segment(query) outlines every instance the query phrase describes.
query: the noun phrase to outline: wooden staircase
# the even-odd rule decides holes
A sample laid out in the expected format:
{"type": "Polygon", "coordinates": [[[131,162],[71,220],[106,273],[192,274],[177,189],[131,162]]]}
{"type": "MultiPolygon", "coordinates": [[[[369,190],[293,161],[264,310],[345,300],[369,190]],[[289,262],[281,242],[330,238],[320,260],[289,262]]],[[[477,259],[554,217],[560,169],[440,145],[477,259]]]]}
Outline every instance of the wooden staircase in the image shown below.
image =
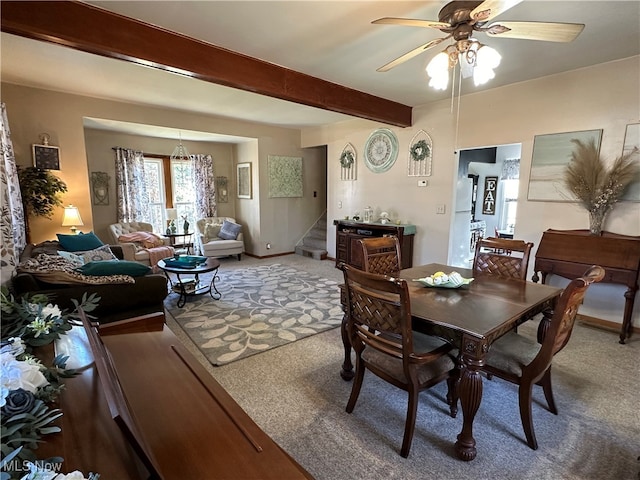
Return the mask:
{"type": "Polygon", "coordinates": [[[304,256],[311,257],[317,260],[322,260],[326,259],[328,253],[326,249],[327,240],[326,219],[326,211],[316,222],[310,230],[306,234],[295,248],[295,253],[304,256]]]}

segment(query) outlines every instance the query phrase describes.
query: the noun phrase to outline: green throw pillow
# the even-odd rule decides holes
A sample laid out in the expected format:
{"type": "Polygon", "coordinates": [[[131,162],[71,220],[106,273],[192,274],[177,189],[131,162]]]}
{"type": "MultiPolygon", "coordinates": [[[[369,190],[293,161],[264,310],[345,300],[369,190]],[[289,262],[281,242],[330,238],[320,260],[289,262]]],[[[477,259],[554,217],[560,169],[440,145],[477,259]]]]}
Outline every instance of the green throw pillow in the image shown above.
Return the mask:
{"type": "Polygon", "coordinates": [[[101,261],[91,261],[76,269],[76,271],[86,275],[95,276],[118,275],[129,275],[134,277],[146,275],[151,271],[151,268],[138,262],[119,260],[105,260],[101,261]]]}
{"type": "Polygon", "coordinates": [[[61,234],[57,234],[58,241],[63,249],[70,252],[86,251],[95,249],[104,245],[104,244],[92,231],[86,234],[80,233],[77,235],[61,234]]]}

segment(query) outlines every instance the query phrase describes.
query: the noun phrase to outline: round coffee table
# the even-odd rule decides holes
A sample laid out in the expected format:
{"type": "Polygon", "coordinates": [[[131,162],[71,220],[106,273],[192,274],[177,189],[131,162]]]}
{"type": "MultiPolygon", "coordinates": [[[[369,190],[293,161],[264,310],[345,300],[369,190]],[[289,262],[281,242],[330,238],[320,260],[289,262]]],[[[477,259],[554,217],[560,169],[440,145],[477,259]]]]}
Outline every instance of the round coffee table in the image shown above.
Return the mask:
{"type": "Polygon", "coordinates": [[[186,303],[187,297],[197,295],[209,293],[214,300],[218,300],[222,297],[215,285],[216,279],[219,279],[217,273],[220,263],[218,259],[209,257],[204,264],[191,268],[184,268],[167,266],[163,259],[158,261],[157,265],[165,274],[173,291],[179,294],[177,305],[181,309],[186,303]],[[213,272],[210,283],[201,283],[198,275],[213,272]],[[174,282],[169,275],[170,272],[176,275],[176,281],[174,282]],[[189,278],[180,277],[188,275],[189,278]]]}

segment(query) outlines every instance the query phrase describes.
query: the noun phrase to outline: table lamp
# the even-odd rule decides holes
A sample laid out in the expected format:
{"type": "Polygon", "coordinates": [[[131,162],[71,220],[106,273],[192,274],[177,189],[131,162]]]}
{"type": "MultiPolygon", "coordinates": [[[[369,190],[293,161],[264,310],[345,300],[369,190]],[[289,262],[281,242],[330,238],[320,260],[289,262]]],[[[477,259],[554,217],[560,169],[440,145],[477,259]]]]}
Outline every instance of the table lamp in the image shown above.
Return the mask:
{"type": "Polygon", "coordinates": [[[71,227],[72,234],[77,234],[77,230],[76,226],[84,226],[83,222],[80,216],[78,208],[72,205],[70,205],[66,207],[65,206],[62,223],[62,226],[67,226],[71,227]]]}
{"type": "Polygon", "coordinates": [[[175,223],[175,221],[178,217],[176,208],[167,208],[166,210],[167,224],[167,232],[165,233],[169,234],[173,232],[175,233],[176,228],[175,223]]]}

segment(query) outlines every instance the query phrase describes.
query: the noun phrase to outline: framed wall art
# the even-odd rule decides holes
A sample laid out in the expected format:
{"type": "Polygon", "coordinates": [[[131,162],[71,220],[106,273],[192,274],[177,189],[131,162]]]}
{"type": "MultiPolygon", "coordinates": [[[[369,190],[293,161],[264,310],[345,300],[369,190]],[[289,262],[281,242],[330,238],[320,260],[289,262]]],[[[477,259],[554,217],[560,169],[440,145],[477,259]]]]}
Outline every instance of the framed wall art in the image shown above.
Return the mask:
{"type": "MultiPolygon", "coordinates": [[[[626,125],[626,128],[622,155],[633,153],[633,159],[640,164],[640,123],[626,125]]],[[[621,199],[624,201],[629,201],[640,202],[640,173],[638,173],[635,180],[630,184],[621,199]]]]}
{"type": "Polygon", "coordinates": [[[484,184],[483,204],[482,211],[483,215],[495,215],[496,201],[497,196],[498,176],[486,176],[484,184]]]}
{"type": "Polygon", "coordinates": [[[248,199],[252,198],[251,166],[251,163],[241,163],[237,165],[237,197],[240,198],[248,199]]]}
{"type": "Polygon", "coordinates": [[[294,157],[278,156],[268,155],[269,198],[280,198],[303,197],[303,168],[302,157],[294,157]]]}
{"type": "Polygon", "coordinates": [[[390,129],[380,128],[371,133],[365,144],[364,151],[364,161],[366,166],[374,173],[382,173],[388,171],[396,161],[398,153],[398,141],[396,136],[390,129]]]}
{"type": "Polygon", "coordinates": [[[528,201],[576,202],[564,185],[563,178],[564,172],[571,159],[571,155],[576,145],[570,140],[575,139],[585,142],[595,141],[599,150],[603,130],[594,130],[538,135],[534,137],[534,142],[528,190],[528,201]]]}

